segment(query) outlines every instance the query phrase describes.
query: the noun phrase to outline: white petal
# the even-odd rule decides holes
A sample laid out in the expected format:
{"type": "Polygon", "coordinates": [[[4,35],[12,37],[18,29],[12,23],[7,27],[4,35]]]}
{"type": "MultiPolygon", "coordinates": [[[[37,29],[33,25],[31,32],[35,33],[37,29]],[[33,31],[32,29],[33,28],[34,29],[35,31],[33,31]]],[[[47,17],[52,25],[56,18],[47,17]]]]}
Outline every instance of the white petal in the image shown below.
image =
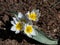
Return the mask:
{"type": "Polygon", "coordinates": [[[41,13],[40,15],[39,10],[34,11],[37,13],[38,17],[40,17],[41,13]]]}
{"type": "Polygon", "coordinates": [[[32,12],[39,13],[39,9],[35,10],[34,8],[32,11],[32,12]]]}
{"type": "Polygon", "coordinates": [[[29,34],[27,34],[28,37],[33,37],[29,34]]]}
{"type": "Polygon", "coordinates": [[[36,32],[33,28],[33,32],[30,34],[34,36],[36,35],[36,32]]]}
{"type": "Polygon", "coordinates": [[[18,18],[22,18],[23,16],[23,15],[20,11],[18,14],[18,18]]]}
{"type": "Polygon", "coordinates": [[[38,16],[39,18],[40,14],[38,9],[36,10],[32,10],[32,12],[35,12],[38,16]]]}
{"type": "Polygon", "coordinates": [[[25,24],[24,27],[25,30],[27,24],[25,24]]]}
{"type": "Polygon", "coordinates": [[[11,29],[11,31],[16,31],[16,30],[15,26],[12,26],[11,29]]]}
{"type": "Polygon", "coordinates": [[[21,31],[18,30],[16,30],[15,34],[17,34],[21,31]]]}
{"type": "Polygon", "coordinates": [[[16,24],[17,22],[17,20],[14,16],[13,19],[15,22],[16,24]]]}
{"type": "Polygon", "coordinates": [[[14,25],[15,25],[14,21],[11,21],[11,24],[14,25]]]}
{"type": "Polygon", "coordinates": [[[32,10],[31,13],[36,13],[36,10],[32,10]]]}
{"type": "Polygon", "coordinates": [[[34,12],[39,13],[39,9],[34,12]]]}
{"type": "Polygon", "coordinates": [[[31,13],[29,11],[25,14],[29,15],[31,13]]]}

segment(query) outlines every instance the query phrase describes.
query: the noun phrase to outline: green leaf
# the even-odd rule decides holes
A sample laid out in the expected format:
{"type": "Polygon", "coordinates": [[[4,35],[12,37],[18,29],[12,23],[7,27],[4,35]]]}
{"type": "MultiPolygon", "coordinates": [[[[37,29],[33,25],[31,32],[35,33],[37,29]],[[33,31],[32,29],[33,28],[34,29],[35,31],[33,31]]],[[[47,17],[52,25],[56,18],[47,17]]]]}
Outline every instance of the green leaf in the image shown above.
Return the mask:
{"type": "Polygon", "coordinates": [[[35,26],[35,30],[37,34],[38,33],[37,35],[32,37],[32,39],[33,39],[37,41],[45,44],[51,45],[55,44],[54,45],[58,43],[58,40],[52,40],[50,39],[46,36],[45,35],[43,32],[38,29],[37,30],[35,26]]]}

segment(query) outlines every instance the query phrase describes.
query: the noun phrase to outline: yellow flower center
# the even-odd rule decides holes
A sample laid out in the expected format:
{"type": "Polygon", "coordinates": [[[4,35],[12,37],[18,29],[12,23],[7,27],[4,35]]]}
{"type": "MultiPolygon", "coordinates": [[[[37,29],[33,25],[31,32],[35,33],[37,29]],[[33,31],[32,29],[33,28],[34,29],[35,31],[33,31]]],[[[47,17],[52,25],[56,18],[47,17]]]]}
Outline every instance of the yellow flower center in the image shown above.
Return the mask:
{"type": "Polygon", "coordinates": [[[31,12],[28,16],[31,20],[36,21],[37,17],[37,14],[35,12],[31,12]]]}
{"type": "Polygon", "coordinates": [[[26,34],[28,34],[32,33],[33,29],[31,25],[27,25],[29,26],[26,26],[25,30],[24,30],[26,34]]]}
{"type": "Polygon", "coordinates": [[[19,21],[16,25],[16,29],[19,30],[23,29],[22,28],[22,23],[20,22],[19,21]]]}

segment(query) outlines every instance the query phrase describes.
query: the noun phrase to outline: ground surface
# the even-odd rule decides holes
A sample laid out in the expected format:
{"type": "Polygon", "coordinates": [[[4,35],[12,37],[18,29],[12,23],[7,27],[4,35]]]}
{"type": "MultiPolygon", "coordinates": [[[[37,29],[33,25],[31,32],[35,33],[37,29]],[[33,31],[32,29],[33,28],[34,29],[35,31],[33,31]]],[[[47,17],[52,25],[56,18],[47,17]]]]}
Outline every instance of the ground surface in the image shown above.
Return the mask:
{"type": "MultiPolygon", "coordinates": [[[[41,13],[41,15],[38,22],[37,23],[33,23],[35,24],[42,29],[42,31],[44,31],[44,32],[49,37],[54,39],[58,39],[58,37],[60,36],[59,34],[60,34],[60,1],[59,0],[0,0],[0,38],[3,38],[0,40],[0,42],[2,42],[2,44],[4,44],[5,45],[5,41],[7,43],[7,40],[9,42],[10,41],[9,45],[11,43],[11,45],[15,45],[11,43],[12,41],[13,43],[18,43],[18,44],[16,44],[17,45],[21,44],[21,45],[37,45],[34,43],[34,40],[31,42],[32,39],[30,39],[28,38],[27,40],[27,36],[21,34],[18,34],[18,35],[13,34],[15,33],[10,31],[10,28],[11,28],[11,23],[10,22],[13,19],[11,17],[13,17],[13,14],[7,11],[16,11],[16,12],[22,12],[24,15],[28,10],[31,11],[32,9],[39,9],[41,13]],[[19,39],[21,40],[19,41],[19,39]],[[7,39],[5,40],[5,39],[7,39]],[[29,39],[29,41],[28,40],[29,39]],[[20,36],[21,36],[21,37],[20,36]],[[33,42],[33,43],[32,42],[33,42]]],[[[36,43],[40,43],[35,41],[36,43]]],[[[41,45],[42,45],[42,44],[41,45]]]]}

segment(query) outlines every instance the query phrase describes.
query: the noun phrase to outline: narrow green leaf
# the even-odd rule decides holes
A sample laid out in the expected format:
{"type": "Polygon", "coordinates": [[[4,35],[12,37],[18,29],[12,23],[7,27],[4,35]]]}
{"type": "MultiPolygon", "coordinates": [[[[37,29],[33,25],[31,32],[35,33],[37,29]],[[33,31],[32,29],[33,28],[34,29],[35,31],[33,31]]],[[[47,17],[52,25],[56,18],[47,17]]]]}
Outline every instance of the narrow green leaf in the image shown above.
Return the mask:
{"type": "Polygon", "coordinates": [[[58,40],[51,40],[45,36],[42,32],[43,31],[38,31],[37,29],[35,30],[38,34],[37,35],[32,37],[32,39],[33,39],[37,41],[45,44],[51,45],[55,44],[54,45],[58,43],[58,40]]]}

